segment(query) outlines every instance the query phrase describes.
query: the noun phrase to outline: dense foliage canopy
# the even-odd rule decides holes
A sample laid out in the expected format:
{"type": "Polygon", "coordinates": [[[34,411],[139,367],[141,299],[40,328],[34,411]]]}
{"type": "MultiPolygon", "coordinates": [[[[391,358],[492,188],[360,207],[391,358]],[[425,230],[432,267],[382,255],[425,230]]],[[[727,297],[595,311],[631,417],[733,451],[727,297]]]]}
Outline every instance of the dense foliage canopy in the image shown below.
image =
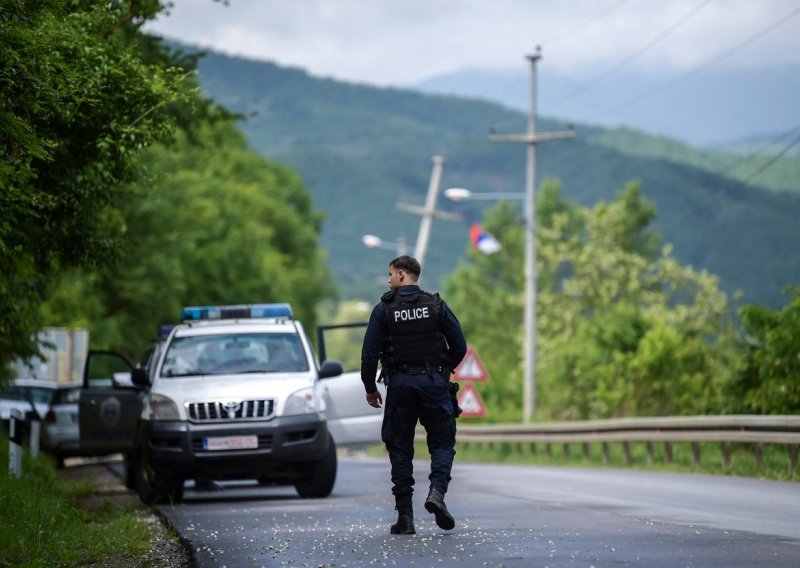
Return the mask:
{"type": "Polygon", "coordinates": [[[65,2],[58,0],[14,0],[3,2],[0,14],[0,134],[0,304],[0,359],[7,361],[10,355],[31,353],[31,332],[39,325],[38,310],[52,277],[66,267],[107,263],[112,256],[124,226],[115,202],[120,186],[136,175],[131,159],[144,147],[168,136],[174,122],[172,105],[186,99],[187,89],[184,81],[186,72],[156,48],[147,52],[136,38],[138,27],[162,8],[158,2],[65,2]]]}
{"type": "MultiPolygon", "coordinates": [[[[659,247],[659,237],[648,228],[656,210],[642,196],[637,184],[628,185],[613,203],[601,202],[589,210],[561,199],[556,184],[545,184],[537,214],[538,316],[537,417],[560,419],[582,419],[642,415],[698,414],[721,411],[725,400],[726,386],[735,372],[734,333],[725,294],[720,291],[716,277],[681,265],[672,257],[669,246],[659,247]]],[[[501,203],[488,216],[485,226],[503,245],[503,251],[490,256],[472,252],[469,264],[463,264],[448,281],[447,298],[460,317],[469,341],[481,352],[493,379],[481,386],[481,393],[493,413],[493,420],[519,420],[522,389],[521,348],[523,303],[522,284],[523,226],[514,207],[501,203]]]]}
{"type": "Polygon", "coordinates": [[[46,306],[50,324],[65,325],[86,322],[95,348],[116,348],[133,356],[141,354],[156,335],[158,324],[176,324],[181,306],[275,302],[291,302],[296,317],[313,327],[317,301],[325,295],[326,268],[318,246],[320,215],[312,211],[309,197],[295,173],[248,150],[242,137],[230,124],[220,123],[198,129],[192,141],[179,132],[176,142],[169,146],[157,145],[140,158],[150,173],[149,181],[129,187],[131,197],[120,208],[125,224],[124,255],[118,263],[101,270],[84,271],[66,276],[46,306]]]}
{"type": "Polygon", "coordinates": [[[311,325],[327,274],[317,244],[321,219],[296,174],[251,152],[234,126],[232,115],[201,96],[193,71],[196,60],[141,32],[140,25],[163,10],[160,1],[102,2],[20,1],[4,3],[0,19],[0,125],[2,133],[0,179],[0,362],[34,353],[33,334],[41,325],[88,326],[93,348],[116,348],[136,356],[155,335],[157,324],[175,322],[182,304],[292,301],[297,316],[311,325]]]}

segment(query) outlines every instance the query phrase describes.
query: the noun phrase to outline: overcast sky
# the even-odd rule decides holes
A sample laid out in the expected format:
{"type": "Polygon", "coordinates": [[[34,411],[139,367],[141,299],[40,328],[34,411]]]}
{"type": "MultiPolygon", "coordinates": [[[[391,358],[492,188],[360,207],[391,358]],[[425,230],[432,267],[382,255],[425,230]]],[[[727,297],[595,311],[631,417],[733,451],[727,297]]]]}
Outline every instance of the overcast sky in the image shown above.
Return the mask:
{"type": "Polygon", "coordinates": [[[230,0],[228,6],[212,0],[174,0],[173,10],[146,28],[164,36],[227,53],[302,67],[315,75],[378,85],[406,86],[435,75],[466,68],[507,70],[526,66],[524,55],[541,44],[546,65],[562,75],[587,76],[619,67],[629,72],[678,74],[712,62],[716,66],[761,66],[800,62],[800,0],[230,0]]]}

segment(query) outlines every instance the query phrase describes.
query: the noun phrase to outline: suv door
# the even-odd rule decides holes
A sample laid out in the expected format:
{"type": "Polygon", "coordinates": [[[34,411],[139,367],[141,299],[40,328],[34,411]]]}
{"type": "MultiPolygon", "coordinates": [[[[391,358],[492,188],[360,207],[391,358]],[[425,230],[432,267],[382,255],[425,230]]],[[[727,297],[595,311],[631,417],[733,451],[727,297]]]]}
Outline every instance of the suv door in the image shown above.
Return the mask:
{"type": "Polygon", "coordinates": [[[138,419],[141,413],[146,394],[145,390],[132,384],[130,378],[133,367],[123,356],[115,352],[99,351],[90,351],[87,357],[79,403],[79,422],[81,455],[105,455],[115,453],[128,453],[133,447],[138,419]]]}
{"type": "MultiPolygon", "coordinates": [[[[320,364],[331,358],[341,362],[345,372],[340,375],[321,379],[323,397],[326,403],[328,428],[338,447],[362,447],[381,443],[381,428],[383,417],[383,408],[377,409],[367,405],[364,387],[360,377],[360,356],[363,337],[367,322],[318,326],[317,331],[317,341],[320,364]]],[[[378,387],[385,402],[386,392],[384,384],[378,382],[378,387]]]]}

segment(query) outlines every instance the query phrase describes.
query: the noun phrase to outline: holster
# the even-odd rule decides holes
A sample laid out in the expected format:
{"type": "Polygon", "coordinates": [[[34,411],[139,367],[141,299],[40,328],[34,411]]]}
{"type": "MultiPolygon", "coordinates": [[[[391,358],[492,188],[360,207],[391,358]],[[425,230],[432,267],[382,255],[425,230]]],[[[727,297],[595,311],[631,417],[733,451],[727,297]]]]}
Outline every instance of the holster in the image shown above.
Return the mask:
{"type": "Polygon", "coordinates": [[[457,394],[459,390],[460,386],[458,383],[453,382],[449,382],[449,391],[454,413],[455,418],[457,418],[462,414],[463,410],[458,405],[458,399],[457,394]]]}

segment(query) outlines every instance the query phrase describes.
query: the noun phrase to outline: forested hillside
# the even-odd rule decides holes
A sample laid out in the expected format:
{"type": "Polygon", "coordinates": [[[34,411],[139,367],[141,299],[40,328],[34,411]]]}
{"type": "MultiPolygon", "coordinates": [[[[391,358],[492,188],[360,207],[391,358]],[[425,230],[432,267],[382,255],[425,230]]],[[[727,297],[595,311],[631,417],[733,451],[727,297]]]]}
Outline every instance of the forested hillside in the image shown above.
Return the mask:
{"type": "Polygon", "coordinates": [[[800,192],[800,159],[798,155],[797,136],[800,129],[796,128],[768,137],[763,137],[730,145],[727,152],[696,149],[683,142],[626,128],[607,129],[594,127],[583,127],[586,137],[594,142],[609,146],[627,155],[660,159],[712,171],[740,181],[742,185],[739,191],[757,191],[766,188],[778,191],[800,192]]]}
{"type": "MultiPolygon", "coordinates": [[[[200,82],[206,94],[224,106],[247,117],[242,126],[252,148],[266,156],[297,167],[314,198],[316,208],[325,214],[321,243],[343,297],[373,299],[385,288],[386,265],[393,252],[365,249],[360,237],[370,232],[390,241],[402,236],[414,244],[420,218],[395,208],[395,202],[403,197],[421,206],[427,189],[434,153],[447,155],[441,187],[466,187],[479,192],[523,192],[525,151],[520,145],[494,144],[487,140],[490,127],[502,133],[525,131],[526,115],[486,102],[366,86],[313,77],[301,70],[210,53],[199,62],[200,82]]],[[[797,192],[770,190],[723,175],[726,167],[683,145],[677,153],[674,146],[647,134],[576,125],[576,139],[539,145],[538,180],[560,179],[563,197],[586,206],[613,199],[630,180],[641,180],[642,194],[657,205],[657,215],[653,225],[673,247],[679,261],[719,275],[724,291],[743,291],[743,301],[775,306],[784,304],[783,287],[800,282],[800,264],[793,246],[800,236],[800,196],[797,192]]],[[[469,223],[481,220],[481,209],[493,205],[487,201],[456,206],[440,196],[439,208],[462,211],[465,222],[434,221],[424,285],[435,290],[467,253],[469,223]]],[[[562,130],[564,125],[545,118],[539,120],[539,130],[562,130]]]]}

